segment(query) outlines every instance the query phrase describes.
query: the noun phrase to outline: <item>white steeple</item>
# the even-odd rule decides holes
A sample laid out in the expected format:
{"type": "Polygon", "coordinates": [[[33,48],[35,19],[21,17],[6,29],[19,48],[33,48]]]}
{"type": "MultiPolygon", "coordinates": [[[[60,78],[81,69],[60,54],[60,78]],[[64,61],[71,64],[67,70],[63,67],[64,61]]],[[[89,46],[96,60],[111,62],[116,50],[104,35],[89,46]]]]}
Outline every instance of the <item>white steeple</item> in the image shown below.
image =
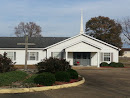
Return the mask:
{"type": "Polygon", "coordinates": [[[81,19],[80,30],[80,34],[84,34],[83,25],[83,10],[81,8],[81,19]]]}

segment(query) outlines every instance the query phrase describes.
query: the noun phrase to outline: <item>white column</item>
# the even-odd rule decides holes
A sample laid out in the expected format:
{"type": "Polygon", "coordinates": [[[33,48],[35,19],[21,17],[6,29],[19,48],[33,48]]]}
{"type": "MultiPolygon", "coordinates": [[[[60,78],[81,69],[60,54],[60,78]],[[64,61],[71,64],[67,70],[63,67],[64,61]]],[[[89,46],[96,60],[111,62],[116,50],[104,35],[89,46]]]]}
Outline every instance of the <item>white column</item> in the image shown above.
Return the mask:
{"type": "Polygon", "coordinates": [[[99,56],[100,52],[97,52],[97,65],[98,63],[97,67],[100,68],[100,54],[99,56]]]}

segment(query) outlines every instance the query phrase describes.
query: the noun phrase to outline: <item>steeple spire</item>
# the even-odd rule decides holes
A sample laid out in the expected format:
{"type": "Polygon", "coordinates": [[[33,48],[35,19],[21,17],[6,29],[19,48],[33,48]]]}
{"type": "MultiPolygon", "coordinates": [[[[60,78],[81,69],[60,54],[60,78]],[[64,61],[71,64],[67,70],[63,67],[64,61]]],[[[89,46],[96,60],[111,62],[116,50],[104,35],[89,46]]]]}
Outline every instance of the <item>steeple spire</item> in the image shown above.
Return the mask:
{"type": "Polygon", "coordinates": [[[81,8],[81,19],[80,30],[80,34],[84,34],[83,25],[83,10],[81,8]]]}

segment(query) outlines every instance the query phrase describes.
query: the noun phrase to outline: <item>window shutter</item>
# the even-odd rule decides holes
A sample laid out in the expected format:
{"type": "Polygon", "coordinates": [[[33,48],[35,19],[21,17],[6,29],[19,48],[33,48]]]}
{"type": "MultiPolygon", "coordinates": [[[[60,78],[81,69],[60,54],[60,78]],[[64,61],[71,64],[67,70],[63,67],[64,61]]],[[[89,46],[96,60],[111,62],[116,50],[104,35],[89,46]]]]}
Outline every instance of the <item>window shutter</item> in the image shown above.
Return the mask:
{"type": "Polygon", "coordinates": [[[14,60],[16,60],[16,52],[14,52],[14,60]]]}
{"type": "Polygon", "coordinates": [[[111,62],[113,62],[113,53],[111,53],[111,62]]]}
{"type": "Polygon", "coordinates": [[[39,55],[37,51],[36,55],[36,59],[38,62],[38,59],[39,55]]]}
{"type": "Polygon", "coordinates": [[[103,52],[101,52],[100,55],[100,61],[103,62],[104,60],[103,56],[103,52]]]}

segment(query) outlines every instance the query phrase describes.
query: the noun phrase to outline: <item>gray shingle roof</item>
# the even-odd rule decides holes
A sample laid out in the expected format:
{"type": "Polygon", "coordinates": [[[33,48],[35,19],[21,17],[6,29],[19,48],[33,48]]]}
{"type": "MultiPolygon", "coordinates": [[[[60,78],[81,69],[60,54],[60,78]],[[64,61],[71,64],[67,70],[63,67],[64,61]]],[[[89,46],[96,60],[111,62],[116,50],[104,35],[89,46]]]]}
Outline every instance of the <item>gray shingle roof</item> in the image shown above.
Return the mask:
{"type": "MultiPolygon", "coordinates": [[[[33,37],[31,38],[29,38],[29,43],[35,43],[35,45],[31,46],[28,47],[31,48],[44,48],[48,46],[52,45],[56,43],[64,40],[70,37],[36,37],[38,38],[33,37]]],[[[25,38],[23,37],[0,37],[0,48],[23,48],[26,46],[17,45],[17,43],[24,43],[25,42],[25,38]]]]}

